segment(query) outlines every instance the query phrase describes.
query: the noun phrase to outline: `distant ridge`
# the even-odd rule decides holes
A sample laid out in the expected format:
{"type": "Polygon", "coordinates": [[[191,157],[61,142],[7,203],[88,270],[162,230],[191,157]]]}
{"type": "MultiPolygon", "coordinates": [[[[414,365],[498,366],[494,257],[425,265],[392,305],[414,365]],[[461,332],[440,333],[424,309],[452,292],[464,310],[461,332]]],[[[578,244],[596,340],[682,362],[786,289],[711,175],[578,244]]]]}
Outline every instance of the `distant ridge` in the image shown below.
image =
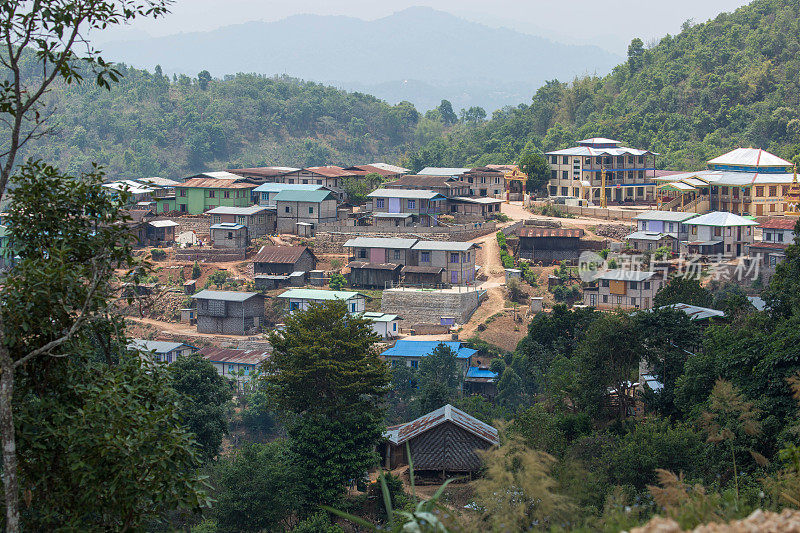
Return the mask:
{"type": "Polygon", "coordinates": [[[149,39],[107,42],[102,45],[104,55],[137,67],[152,68],[159,63],[166,73],[183,73],[194,75],[204,69],[219,77],[240,72],[251,72],[270,75],[283,74],[336,85],[345,89],[369,92],[392,103],[406,99],[423,110],[437,105],[442,98],[450,98],[457,108],[479,105],[489,110],[527,100],[534,89],[549,79],[570,80],[577,75],[608,72],[621,58],[598,47],[568,45],[507,29],[495,29],[426,7],[412,7],[372,22],[345,16],[296,15],[276,22],[251,22],[229,26],[206,32],[185,33],[149,39]]]}

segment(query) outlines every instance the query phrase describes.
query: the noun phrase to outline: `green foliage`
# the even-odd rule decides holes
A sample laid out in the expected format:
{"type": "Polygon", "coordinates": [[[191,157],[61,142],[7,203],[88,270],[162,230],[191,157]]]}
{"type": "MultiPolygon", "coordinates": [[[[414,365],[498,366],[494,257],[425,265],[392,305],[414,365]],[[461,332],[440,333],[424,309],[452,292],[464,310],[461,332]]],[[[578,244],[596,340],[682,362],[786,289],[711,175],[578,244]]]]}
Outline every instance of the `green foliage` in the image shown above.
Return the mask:
{"type": "Polygon", "coordinates": [[[280,531],[290,516],[300,508],[304,498],[303,483],[288,443],[283,440],[276,440],[266,444],[251,444],[243,447],[231,455],[223,457],[213,465],[211,479],[215,489],[214,496],[217,501],[212,511],[220,532],[243,532],[280,531]]]}
{"type": "Polygon", "coordinates": [[[151,255],[152,259],[157,261],[166,259],[167,254],[165,250],[155,248],[151,250],[151,255]]]}
{"type": "Polygon", "coordinates": [[[196,260],[193,265],[191,275],[191,279],[195,279],[194,280],[198,279],[201,275],[201,269],[198,262],[196,260]]]}
{"type": "Polygon", "coordinates": [[[227,379],[219,374],[211,363],[198,354],[180,357],[168,367],[173,387],[183,396],[179,402],[179,410],[182,421],[195,436],[201,448],[201,456],[207,460],[213,459],[218,453],[224,436],[227,432],[227,422],[225,414],[225,406],[231,399],[231,386],[227,379]]]}
{"type": "Polygon", "coordinates": [[[372,345],[378,340],[368,319],[350,315],[344,302],[336,301],[295,313],[286,319],[286,330],[269,336],[273,351],[264,373],[269,376],[264,382],[277,409],[289,415],[287,420],[292,449],[295,453],[306,487],[306,496],[310,502],[334,502],[342,493],[346,482],[361,475],[374,461],[374,447],[381,437],[383,412],[380,403],[387,391],[390,378],[386,364],[380,360],[372,345]]]}
{"type": "Polygon", "coordinates": [[[547,203],[533,208],[532,211],[537,214],[548,217],[559,218],[574,218],[574,215],[563,210],[555,205],[556,204],[547,203]]]}
{"type": "Polygon", "coordinates": [[[241,413],[242,424],[249,430],[257,433],[263,435],[269,434],[275,429],[276,423],[275,415],[269,403],[269,398],[267,394],[260,385],[243,395],[243,407],[241,413]]]}
{"type": "Polygon", "coordinates": [[[355,205],[363,205],[369,200],[367,195],[380,187],[383,182],[382,176],[376,173],[369,173],[363,176],[348,178],[344,178],[342,182],[342,187],[346,194],[349,203],[355,205]]]}
{"type": "Polygon", "coordinates": [[[301,522],[290,531],[293,533],[343,533],[343,530],[337,525],[332,524],[329,514],[325,512],[320,512],[312,515],[301,522]]]}
{"type": "Polygon", "coordinates": [[[653,256],[655,260],[665,260],[671,257],[673,252],[672,247],[666,245],[656,249],[653,256]]]}
{"type": "Polygon", "coordinates": [[[346,278],[342,274],[338,273],[333,273],[330,278],[329,285],[332,290],[340,290],[346,286],[347,282],[346,278]]]}
{"type": "Polygon", "coordinates": [[[529,177],[526,186],[527,192],[538,192],[544,189],[550,177],[550,168],[544,155],[530,140],[521,152],[518,164],[521,171],[529,177]]]}
{"type": "Polygon", "coordinates": [[[444,344],[439,344],[430,354],[422,358],[419,363],[418,378],[420,390],[418,401],[418,413],[423,414],[435,410],[450,402],[457,397],[462,378],[455,352],[444,344]]]}
{"type": "Polygon", "coordinates": [[[506,238],[505,234],[501,231],[498,231],[496,234],[497,241],[499,246],[501,250],[507,250],[507,245],[506,238]]]}
{"type": "Polygon", "coordinates": [[[216,286],[220,287],[226,284],[231,274],[226,270],[217,270],[210,274],[206,282],[206,287],[216,286]]]}
{"type": "Polygon", "coordinates": [[[705,307],[710,307],[713,301],[713,297],[710,291],[701,286],[699,279],[682,276],[673,276],[669,280],[656,294],[653,301],[653,306],[658,307],[680,303],[705,307]]]}
{"type": "Polygon", "coordinates": [[[512,302],[521,303],[525,303],[528,297],[527,293],[523,290],[519,280],[511,278],[506,284],[506,288],[508,289],[509,298],[512,302]]]}
{"type": "Polygon", "coordinates": [[[581,298],[581,291],[579,285],[557,285],[552,291],[554,297],[557,302],[571,302],[581,298]]]}

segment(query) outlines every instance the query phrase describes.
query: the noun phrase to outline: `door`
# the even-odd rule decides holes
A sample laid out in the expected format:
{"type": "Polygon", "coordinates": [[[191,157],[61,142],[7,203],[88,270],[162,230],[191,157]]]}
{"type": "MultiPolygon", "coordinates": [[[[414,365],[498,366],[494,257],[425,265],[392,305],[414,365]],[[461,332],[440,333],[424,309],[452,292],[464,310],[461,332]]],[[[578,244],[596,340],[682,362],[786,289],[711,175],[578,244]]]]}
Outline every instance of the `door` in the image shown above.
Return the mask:
{"type": "Polygon", "coordinates": [[[400,213],[401,211],[400,203],[400,199],[398,198],[389,198],[388,201],[388,212],[391,213],[400,213]]]}
{"type": "Polygon", "coordinates": [[[590,306],[593,307],[597,307],[597,294],[590,294],[590,306]]]}
{"type": "Polygon", "coordinates": [[[736,254],[737,256],[741,256],[741,244],[737,244],[736,247],[736,254]]]}
{"type": "Polygon", "coordinates": [[[458,282],[458,271],[451,271],[451,284],[457,284],[458,282]]]}

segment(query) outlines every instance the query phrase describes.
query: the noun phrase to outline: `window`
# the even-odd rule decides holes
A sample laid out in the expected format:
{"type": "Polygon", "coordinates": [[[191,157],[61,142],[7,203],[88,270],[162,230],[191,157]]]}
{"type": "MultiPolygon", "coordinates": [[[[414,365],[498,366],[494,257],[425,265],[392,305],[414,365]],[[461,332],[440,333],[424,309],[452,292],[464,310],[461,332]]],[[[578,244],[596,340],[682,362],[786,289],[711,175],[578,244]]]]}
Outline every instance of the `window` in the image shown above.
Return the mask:
{"type": "Polygon", "coordinates": [[[602,295],[602,302],[604,303],[608,303],[608,295],[602,295]]]}
{"type": "Polygon", "coordinates": [[[395,323],[397,322],[393,323],[393,331],[397,331],[397,323],[395,323]]]}
{"type": "Polygon", "coordinates": [[[367,256],[367,250],[365,249],[359,249],[358,252],[358,257],[361,259],[365,259],[367,256]]]}
{"type": "Polygon", "coordinates": [[[350,310],[353,314],[354,313],[357,311],[357,304],[354,302],[350,304],[350,310]]]}
{"type": "Polygon", "coordinates": [[[308,184],[308,179],[303,179],[302,182],[302,184],[308,184]]]}
{"type": "Polygon", "coordinates": [[[764,240],[767,241],[772,241],[773,239],[772,233],[766,232],[764,235],[764,240]]]}
{"type": "Polygon", "coordinates": [[[265,224],[265,216],[266,215],[262,214],[258,216],[258,222],[263,224],[264,222],[265,224]]]}
{"type": "Polygon", "coordinates": [[[209,193],[208,196],[210,198],[215,198],[215,191],[213,190],[209,190],[208,193],[209,193]]]}
{"type": "Polygon", "coordinates": [[[770,186],[769,189],[769,196],[773,197],[777,195],[777,187],[775,186],[770,186]]]}
{"type": "Polygon", "coordinates": [[[221,217],[220,215],[213,215],[212,218],[212,223],[215,224],[216,224],[220,223],[221,217]]]}
{"type": "MultiPolygon", "coordinates": [[[[229,197],[230,199],[230,191],[225,190],[223,193],[224,198],[228,199],[229,197]]],[[[237,194],[238,196],[238,193],[237,194]]]]}
{"type": "Polygon", "coordinates": [[[567,156],[563,156],[562,162],[564,163],[562,164],[569,164],[569,157],[567,156]]]}
{"type": "Polygon", "coordinates": [[[290,213],[291,211],[290,206],[286,206],[285,209],[285,213],[290,213]]]}
{"type": "Polygon", "coordinates": [[[551,156],[551,163],[553,164],[557,164],[557,156],[551,156]]]}
{"type": "Polygon", "coordinates": [[[430,252],[428,251],[421,251],[420,254],[420,262],[429,263],[430,261],[430,252]]]}
{"type": "Polygon", "coordinates": [[[410,199],[407,201],[407,205],[408,209],[415,209],[416,207],[416,201],[412,199],[410,199]]]}
{"type": "Polygon", "coordinates": [[[186,190],[184,189],[180,189],[179,194],[180,197],[186,197],[186,190]]]}
{"type": "Polygon", "coordinates": [[[247,225],[247,217],[243,215],[238,215],[237,218],[237,223],[243,225],[247,225]]]}
{"type": "Polygon", "coordinates": [[[758,186],[756,187],[755,196],[758,197],[763,197],[764,195],[764,187],[762,186],[758,186]]]}
{"type": "Polygon", "coordinates": [[[728,227],[730,228],[726,228],[726,235],[728,236],[732,236],[732,228],[728,227]]]}
{"type": "Polygon", "coordinates": [[[714,231],[714,236],[721,236],[721,228],[719,227],[715,227],[713,231],[714,231]]]}
{"type": "Polygon", "coordinates": [[[650,290],[651,284],[650,282],[645,282],[643,283],[644,287],[644,290],[650,290]]]}
{"type": "Polygon", "coordinates": [[[777,241],[779,242],[783,242],[784,238],[784,234],[782,232],[778,232],[780,233],[777,233],[777,241]]]}
{"type": "Polygon", "coordinates": [[[636,281],[633,281],[629,282],[629,288],[632,290],[637,290],[638,288],[638,284],[636,281]]]}
{"type": "Polygon", "coordinates": [[[639,179],[643,179],[644,177],[644,171],[640,170],[639,172],[638,170],[638,175],[639,179]]]}
{"type": "Polygon", "coordinates": [[[400,260],[401,258],[401,251],[399,250],[394,250],[394,260],[400,260]]]}
{"type": "Polygon", "coordinates": [[[187,205],[185,204],[180,204],[179,207],[179,211],[182,212],[187,212],[187,205]]]}
{"type": "Polygon", "coordinates": [[[450,263],[459,263],[459,253],[455,252],[454,252],[450,254],[450,263]]]}
{"type": "Polygon", "coordinates": [[[322,183],[322,180],[317,180],[317,184],[320,185],[322,185],[323,181],[322,183]]]}
{"type": "Polygon", "coordinates": [[[562,171],[562,179],[569,179],[569,172],[567,171],[562,171]]]}
{"type": "Polygon", "coordinates": [[[309,214],[314,214],[314,208],[313,206],[309,206],[308,210],[309,214]]]}
{"type": "MultiPolygon", "coordinates": [[[[552,170],[551,173],[551,179],[557,179],[558,175],[556,170],[552,170]]],[[[184,192],[186,191],[181,191],[184,192]]]]}
{"type": "Polygon", "coordinates": [[[471,252],[468,251],[466,255],[466,261],[467,263],[471,262],[471,252]]]}
{"type": "Polygon", "coordinates": [[[674,223],[670,222],[668,225],[668,230],[669,232],[673,232],[674,230],[674,223]]]}
{"type": "Polygon", "coordinates": [[[726,251],[729,252],[731,252],[731,246],[729,243],[726,247],[726,251]]]}
{"type": "Polygon", "coordinates": [[[167,363],[171,363],[172,361],[172,356],[171,354],[167,354],[165,358],[167,363]]]}
{"type": "Polygon", "coordinates": [[[383,198],[379,198],[375,200],[375,204],[376,208],[384,208],[385,202],[383,198]]]}
{"type": "Polygon", "coordinates": [[[631,305],[636,306],[636,298],[631,298],[631,305]]]}
{"type": "Polygon", "coordinates": [[[290,310],[293,311],[300,309],[300,302],[290,302],[290,310]]]}
{"type": "Polygon", "coordinates": [[[601,285],[601,286],[605,288],[610,287],[610,283],[609,280],[604,280],[606,279],[600,281],[601,285]]]}
{"type": "Polygon", "coordinates": [[[414,369],[417,369],[418,367],[418,361],[414,360],[411,360],[410,363],[410,367],[414,369]]]}
{"type": "Polygon", "coordinates": [[[232,240],[233,238],[233,232],[228,232],[227,237],[228,240],[232,240]]]}

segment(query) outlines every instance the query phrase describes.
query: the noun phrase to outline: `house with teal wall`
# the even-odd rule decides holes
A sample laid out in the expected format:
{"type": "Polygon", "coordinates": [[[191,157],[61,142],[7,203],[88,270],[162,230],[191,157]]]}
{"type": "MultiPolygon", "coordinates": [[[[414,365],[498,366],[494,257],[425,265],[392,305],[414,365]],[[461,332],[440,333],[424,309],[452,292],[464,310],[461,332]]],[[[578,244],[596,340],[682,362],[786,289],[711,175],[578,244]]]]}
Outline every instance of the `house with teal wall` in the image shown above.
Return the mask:
{"type": "Polygon", "coordinates": [[[222,206],[229,207],[247,207],[252,205],[252,191],[259,185],[246,178],[236,176],[232,178],[210,178],[198,177],[192,178],[176,186],[176,197],[177,211],[192,214],[201,214],[210,209],[222,206]]]}

